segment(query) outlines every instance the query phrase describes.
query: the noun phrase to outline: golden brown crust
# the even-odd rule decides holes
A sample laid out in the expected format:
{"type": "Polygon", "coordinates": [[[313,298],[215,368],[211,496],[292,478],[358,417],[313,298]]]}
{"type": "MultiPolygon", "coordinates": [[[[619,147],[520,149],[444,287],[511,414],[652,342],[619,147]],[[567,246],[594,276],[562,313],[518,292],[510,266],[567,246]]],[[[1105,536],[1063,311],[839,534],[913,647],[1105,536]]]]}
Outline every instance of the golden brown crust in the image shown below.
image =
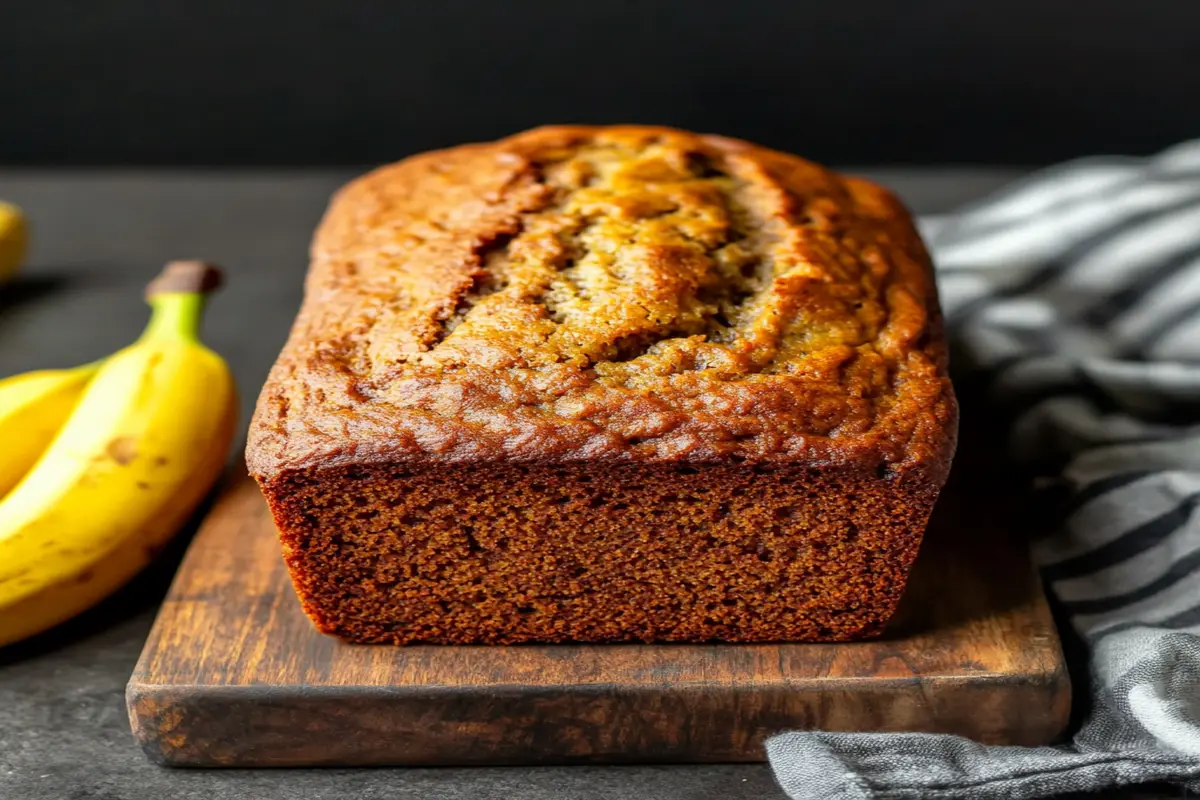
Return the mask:
{"type": "Polygon", "coordinates": [[[303,308],[265,387],[251,427],[247,459],[253,474],[266,483],[293,471],[368,463],[766,462],[853,467],[940,487],[953,452],[957,416],[930,262],[907,212],[890,193],[865,181],[841,177],[804,160],[735,140],[651,127],[546,127],[494,142],[423,154],[374,171],[339,191],[315,236],[303,308]]]}
{"type": "Polygon", "coordinates": [[[957,415],[931,264],[906,210],[884,189],[748,143],[662,128],[550,127],[501,140],[420,155],[362,177],[338,192],[314,240],[304,305],[262,392],[250,432],[248,462],[272,509],[291,575],[306,612],[320,629],[352,641],[471,643],[643,640],[697,641],[844,640],[879,633],[899,598],[955,447],[957,415]]]}

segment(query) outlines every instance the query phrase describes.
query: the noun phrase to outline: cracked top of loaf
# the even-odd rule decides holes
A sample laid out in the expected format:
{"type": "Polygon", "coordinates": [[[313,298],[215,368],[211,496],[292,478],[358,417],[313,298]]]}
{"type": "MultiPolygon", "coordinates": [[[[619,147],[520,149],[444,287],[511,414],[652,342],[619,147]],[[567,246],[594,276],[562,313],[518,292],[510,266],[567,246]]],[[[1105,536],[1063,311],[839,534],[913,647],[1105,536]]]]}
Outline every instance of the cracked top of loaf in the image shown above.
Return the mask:
{"type": "Polygon", "coordinates": [[[931,264],[906,210],[887,190],[745,142],[661,127],[543,127],[501,140],[422,154],[370,172],[337,192],[314,238],[303,306],[259,399],[250,432],[247,464],[259,479],[272,479],[292,469],[379,462],[738,461],[854,465],[884,473],[942,478],[953,450],[957,417],[931,264]]]}

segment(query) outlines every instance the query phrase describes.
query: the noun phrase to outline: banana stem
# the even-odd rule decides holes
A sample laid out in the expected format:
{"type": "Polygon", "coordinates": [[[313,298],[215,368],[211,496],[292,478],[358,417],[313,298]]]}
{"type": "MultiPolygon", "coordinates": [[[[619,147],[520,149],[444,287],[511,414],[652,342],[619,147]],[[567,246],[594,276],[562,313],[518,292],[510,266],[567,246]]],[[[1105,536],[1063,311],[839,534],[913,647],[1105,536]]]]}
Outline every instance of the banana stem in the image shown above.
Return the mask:
{"type": "Polygon", "coordinates": [[[196,341],[199,336],[200,321],[205,304],[206,295],[198,293],[184,293],[166,292],[151,296],[148,301],[152,310],[150,320],[140,340],[163,339],[180,339],[188,341],[196,341]]]}
{"type": "Polygon", "coordinates": [[[147,286],[146,297],[152,309],[151,319],[140,340],[182,340],[192,342],[198,341],[200,322],[207,295],[218,288],[223,277],[220,268],[203,261],[187,260],[169,262],[158,277],[147,286]]]}

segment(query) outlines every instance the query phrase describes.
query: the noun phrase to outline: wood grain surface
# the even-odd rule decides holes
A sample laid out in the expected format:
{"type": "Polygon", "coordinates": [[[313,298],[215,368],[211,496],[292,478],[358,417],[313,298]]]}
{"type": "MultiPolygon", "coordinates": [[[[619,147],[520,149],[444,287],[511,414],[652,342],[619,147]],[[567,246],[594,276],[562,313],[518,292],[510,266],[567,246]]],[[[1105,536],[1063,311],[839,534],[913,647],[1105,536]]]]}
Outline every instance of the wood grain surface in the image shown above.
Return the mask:
{"type": "Polygon", "coordinates": [[[763,761],[765,737],[789,729],[951,732],[989,743],[1036,745],[1052,741],[1067,723],[1071,691],[1060,644],[1037,578],[998,497],[953,486],[944,493],[899,612],[882,639],[855,644],[519,646],[515,647],[352,646],[317,633],[305,617],[291,588],[265,504],[249,478],[234,481],[197,535],[159,614],[126,692],[134,736],[152,760],[177,766],[393,765],[763,761]]]}

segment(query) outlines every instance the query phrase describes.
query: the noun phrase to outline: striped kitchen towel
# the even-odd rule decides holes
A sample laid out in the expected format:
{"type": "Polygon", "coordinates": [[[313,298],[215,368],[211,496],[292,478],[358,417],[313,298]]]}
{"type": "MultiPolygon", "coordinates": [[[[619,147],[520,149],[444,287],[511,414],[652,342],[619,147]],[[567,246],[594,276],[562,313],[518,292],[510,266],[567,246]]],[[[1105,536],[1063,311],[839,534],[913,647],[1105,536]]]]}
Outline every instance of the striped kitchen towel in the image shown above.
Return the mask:
{"type": "Polygon", "coordinates": [[[1091,678],[1091,709],[1069,746],[1038,748],[984,746],[946,735],[792,732],[769,739],[766,749],[780,784],[793,798],[1031,798],[1145,782],[1174,782],[1200,792],[1200,434],[1200,146],[1198,139],[1147,159],[1093,157],[1045,170],[955,214],[920,221],[938,267],[943,303],[958,358],[986,371],[994,399],[1008,414],[1013,455],[1033,476],[1066,488],[1068,508],[1051,534],[1031,544],[1044,578],[1087,647],[1089,661],[1074,679],[1091,678]]]}

